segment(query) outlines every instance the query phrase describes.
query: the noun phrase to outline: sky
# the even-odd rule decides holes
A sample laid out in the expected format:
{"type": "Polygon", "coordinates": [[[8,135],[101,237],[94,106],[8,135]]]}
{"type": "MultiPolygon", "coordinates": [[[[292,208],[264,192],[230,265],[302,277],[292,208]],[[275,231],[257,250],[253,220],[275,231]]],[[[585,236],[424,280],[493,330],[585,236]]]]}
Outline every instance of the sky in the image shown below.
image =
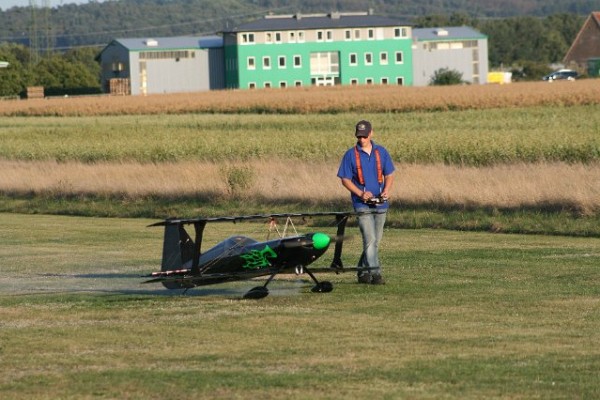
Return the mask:
{"type": "MultiPolygon", "coordinates": [[[[6,10],[10,8],[15,6],[19,6],[24,7],[29,6],[30,2],[29,0],[0,0],[0,7],[2,10],[6,10]]],[[[87,3],[89,0],[49,0],[50,7],[54,7],[66,4],[78,4],[87,3]]],[[[44,2],[44,0],[35,0],[38,6],[41,6],[44,2]]]]}

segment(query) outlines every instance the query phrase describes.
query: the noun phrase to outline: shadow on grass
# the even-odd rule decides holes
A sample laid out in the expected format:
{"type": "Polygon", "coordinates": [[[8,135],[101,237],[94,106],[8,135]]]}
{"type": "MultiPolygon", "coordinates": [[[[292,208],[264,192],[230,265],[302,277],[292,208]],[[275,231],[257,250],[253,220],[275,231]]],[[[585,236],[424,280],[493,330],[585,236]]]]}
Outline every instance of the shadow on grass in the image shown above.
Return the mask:
{"type": "MultiPolygon", "coordinates": [[[[192,288],[187,290],[181,289],[170,290],[165,288],[160,284],[142,284],[143,280],[148,278],[138,274],[128,273],[100,273],[78,274],[61,274],[47,273],[28,276],[14,277],[4,280],[0,286],[4,295],[12,296],[37,295],[88,294],[123,295],[173,297],[220,297],[238,299],[242,299],[245,293],[253,287],[262,286],[266,280],[256,279],[222,283],[192,288]]],[[[296,279],[275,279],[268,285],[270,296],[289,296],[298,295],[304,292],[309,292],[313,285],[310,280],[298,278],[296,279]]]]}

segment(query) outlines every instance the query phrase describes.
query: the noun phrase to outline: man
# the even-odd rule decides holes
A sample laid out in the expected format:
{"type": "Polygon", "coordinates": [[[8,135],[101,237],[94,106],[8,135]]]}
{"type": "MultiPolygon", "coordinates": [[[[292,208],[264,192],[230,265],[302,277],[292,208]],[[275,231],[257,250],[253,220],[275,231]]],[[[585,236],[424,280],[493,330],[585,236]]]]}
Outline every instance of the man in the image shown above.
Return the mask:
{"type": "Polygon", "coordinates": [[[366,269],[358,272],[358,283],[375,284],[384,284],[378,252],[379,244],[382,238],[388,205],[389,193],[392,188],[394,167],[393,162],[387,150],[382,146],[378,145],[372,140],[373,130],[370,121],[362,120],[356,124],[355,135],[358,143],[346,152],[343,157],[337,175],[341,180],[342,185],[350,192],[353,208],[359,213],[358,222],[363,242],[363,250],[358,266],[366,269]]]}

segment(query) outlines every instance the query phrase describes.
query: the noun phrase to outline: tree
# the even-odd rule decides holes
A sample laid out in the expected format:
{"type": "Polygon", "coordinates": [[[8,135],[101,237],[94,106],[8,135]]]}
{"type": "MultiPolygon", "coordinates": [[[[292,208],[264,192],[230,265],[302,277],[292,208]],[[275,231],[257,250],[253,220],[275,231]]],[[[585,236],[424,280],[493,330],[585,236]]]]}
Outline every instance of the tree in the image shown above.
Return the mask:
{"type": "Polygon", "coordinates": [[[40,61],[34,68],[34,84],[46,87],[46,94],[58,95],[59,94],[73,94],[87,92],[97,92],[100,88],[98,77],[88,70],[84,64],[79,61],[67,60],[65,56],[55,54],[40,61]]]}
{"type": "Polygon", "coordinates": [[[430,85],[454,85],[463,83],[462,77],[462,73],[455,70],[451,70],[447,68],[442,68],[437,70],[436,70],[430,80],[430,85]]]}
{"type": "Polygon", "coordinates": [[[0,45],[0,61],[4,61],[9,62],[9,67],[0,69],[0,97],[9,96],[17,96],[24,90],[26,86],[27,72],[18,57],[19,51],[22,46],[14,44],[4,43],[0,45]]]}

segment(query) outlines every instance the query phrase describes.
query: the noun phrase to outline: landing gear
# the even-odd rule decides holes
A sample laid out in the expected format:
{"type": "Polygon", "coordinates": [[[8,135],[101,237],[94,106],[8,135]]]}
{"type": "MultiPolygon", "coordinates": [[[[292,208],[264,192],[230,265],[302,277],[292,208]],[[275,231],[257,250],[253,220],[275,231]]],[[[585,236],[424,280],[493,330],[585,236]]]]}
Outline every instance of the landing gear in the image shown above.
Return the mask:
{"type": "MultiPolygon", "coordinates": [[[[333,286],[331,282],[327,281],[318,281],[312,272],[307,268],[299,267],[295,269],[297,273],[307,273],[316,285],[311,288],[311,292],[316,293],[328,293],[333,290],[333,286]]],[[[269,295],[269,291],[267,286],[274,278],[278,272],[275,272],[269,277],[264,285],[255,287],[246,292],[243,297],[245,299],[253,299],[255,300],[264,298],[269,295]]]]}
{"type": "Polygon", "coordinates": [[[333,286],[331,282],[327,281],[318,281],[314,275],[309,269],[305,269],[305,271],[311,278],[315,283],[315,286],[310,290],[314,293],[328,293],[332,291],[333,290],[333,286]]]}
{"type": "Polygon", "coordinates": [[[259,286],[251,289],[248,292],[244,294],[243,298],[246,299],[255,299],[255,300],[264,298],[264,297],[268,296],[269,292],[269,290],[264,286],[259,286]]]}

